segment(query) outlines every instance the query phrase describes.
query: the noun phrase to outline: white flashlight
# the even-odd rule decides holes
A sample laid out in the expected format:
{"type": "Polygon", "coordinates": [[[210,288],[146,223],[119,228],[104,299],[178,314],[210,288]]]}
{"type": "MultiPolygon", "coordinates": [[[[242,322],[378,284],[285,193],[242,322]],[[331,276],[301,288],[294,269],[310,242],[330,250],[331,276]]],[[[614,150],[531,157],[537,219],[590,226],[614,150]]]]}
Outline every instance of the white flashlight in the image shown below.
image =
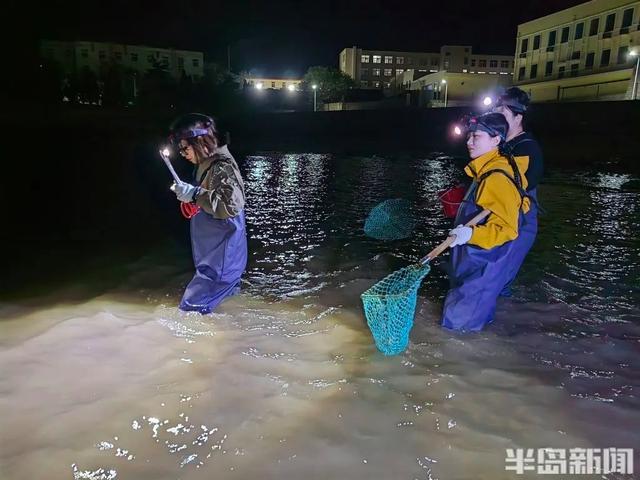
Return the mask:
{"type": "Polygon", "coordinates": [[[182,183],[182,182],[172,166],[169,156],[171,152],[170,151],[167,147],[165,147],[159,151],[160,155],[170,172],[176,183],[182,183]]]}

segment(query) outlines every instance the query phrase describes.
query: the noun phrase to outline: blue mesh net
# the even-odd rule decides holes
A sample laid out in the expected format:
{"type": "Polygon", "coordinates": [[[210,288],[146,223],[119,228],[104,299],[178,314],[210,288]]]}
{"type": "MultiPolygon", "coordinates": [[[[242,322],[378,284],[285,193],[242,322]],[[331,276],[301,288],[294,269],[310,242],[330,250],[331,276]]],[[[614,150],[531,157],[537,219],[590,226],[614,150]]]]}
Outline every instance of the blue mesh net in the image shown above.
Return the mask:
{"type": "Polygon", "coordinates": [[[364,231],[367,236],[380,240],[394,240],[406,238],[410,236],[416,224],[411,207],[411,203],[407,200],[403,199],[389,199],[379,204],[372,209],[365,222],[364,231]]]}
{"type": "Polygon", "coordinates": [[[361,296],[368,325],[373,335],[377,348],[386,355],[395,355],[404,351],[408,344],[410,331],[413,325],[418,289],[422,280],[430,271],[429,265],[412,265],[392,273],[363,293],[361,296]]]}

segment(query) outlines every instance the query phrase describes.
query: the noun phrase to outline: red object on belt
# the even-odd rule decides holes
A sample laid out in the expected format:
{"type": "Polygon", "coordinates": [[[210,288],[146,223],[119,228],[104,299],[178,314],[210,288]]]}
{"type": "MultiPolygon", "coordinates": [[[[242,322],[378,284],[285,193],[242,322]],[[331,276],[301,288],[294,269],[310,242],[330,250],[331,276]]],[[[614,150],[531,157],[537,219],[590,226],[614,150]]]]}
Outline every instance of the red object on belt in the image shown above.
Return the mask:
{"type": "Polygon", "coordinates": [[[438,194],[439,199],[443,207],[445,217],[450,218],[455,218],[458,210],[464,198],[466,191],[465,186],[459,185],[451,188],[438,194]]]}
{"type": "Polygon", "coordinates": [[[190,219],[196,215],[200,210],[200,207],[198,206],[194,203],[185,203],[181,202],[180,205],[180,209],[182,214],[186,219],[190,219]]]}

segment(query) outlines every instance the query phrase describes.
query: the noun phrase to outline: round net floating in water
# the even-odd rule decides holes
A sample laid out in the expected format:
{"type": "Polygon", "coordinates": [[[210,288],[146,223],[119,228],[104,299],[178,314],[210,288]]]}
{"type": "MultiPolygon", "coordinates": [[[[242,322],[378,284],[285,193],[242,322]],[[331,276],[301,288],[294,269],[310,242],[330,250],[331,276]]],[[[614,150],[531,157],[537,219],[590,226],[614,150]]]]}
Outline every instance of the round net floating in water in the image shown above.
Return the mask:
{"type": "Polygon", "coordinates": [[[430,271],[429,265],[412,265],[392,273],[363,293],[361,296],[368,325],[373,335],[376,346],[384,355],[395,355],[403,352],[407,347],[414,317],[417,299],[417,292],[423,279],[430,271]]]}
{"type": "Polygon", "coordinates": [[[406,238],[410,236],[416,224],[413,214],[410,201],[403,199],[389,199],[379,204],[373,208],[365,221],[364,231],[367,236],[380,240],[394,240],[406,238]]]}

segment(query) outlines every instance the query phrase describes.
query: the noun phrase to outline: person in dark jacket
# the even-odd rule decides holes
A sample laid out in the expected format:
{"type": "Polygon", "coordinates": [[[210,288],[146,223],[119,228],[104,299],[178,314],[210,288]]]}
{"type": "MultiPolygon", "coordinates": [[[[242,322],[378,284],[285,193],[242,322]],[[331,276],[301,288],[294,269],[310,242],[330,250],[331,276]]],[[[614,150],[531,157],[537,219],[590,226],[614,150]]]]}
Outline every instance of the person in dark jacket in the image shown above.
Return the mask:
{"type": "Polygon", "coordinates": [[[525,156],[529,157],[529,164],[526,174],[528,185],[527,191],[535,190],[542,178],[544,170],[542,149],[537,141],[530,132],[525,131],[524,124],[526,116],[530,103],[530,99],[526,92],[516,87],[513,87],[506,90],[497,100],[496,105],[493,109],[494,112],[503,114],[509,125],[509,130],[507,136],[507,140],[502,148],[505,153],[509,153],[514,156],[525,156]]]}
{"type": "Polygon", "coordinates": [[[510,278],[500,296],[511,296],[510,286],[517,274],[526,256],[533,245],[538,232],[538,208],[537,187],[542,179],[544,166],[542,150],[538,142],[529,132],[525,131],[523,124],[530,104],[530,99],[526,92],[516,87],[510,87],[498,99],[492,111],[503,114],[509,125],[506,141],[502,147],[503,154],[515,157],[527,157],[529,161],[525,176],[527,180],[527,193],[531,200],[531,207],[524,217],[520,230],[520,234],[523,247],[519,250],[520,258],[512,258],[510,278]]]}

